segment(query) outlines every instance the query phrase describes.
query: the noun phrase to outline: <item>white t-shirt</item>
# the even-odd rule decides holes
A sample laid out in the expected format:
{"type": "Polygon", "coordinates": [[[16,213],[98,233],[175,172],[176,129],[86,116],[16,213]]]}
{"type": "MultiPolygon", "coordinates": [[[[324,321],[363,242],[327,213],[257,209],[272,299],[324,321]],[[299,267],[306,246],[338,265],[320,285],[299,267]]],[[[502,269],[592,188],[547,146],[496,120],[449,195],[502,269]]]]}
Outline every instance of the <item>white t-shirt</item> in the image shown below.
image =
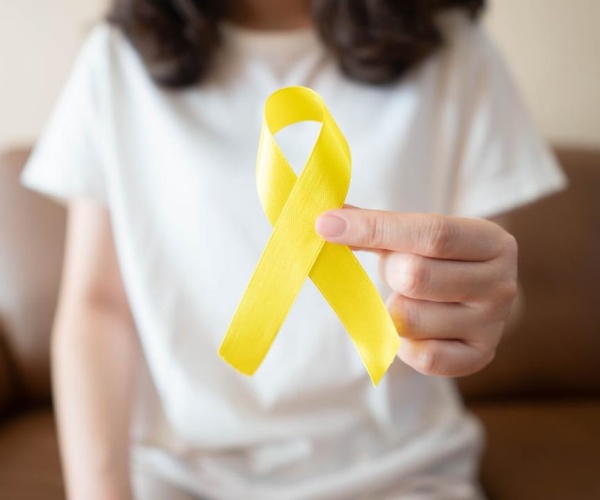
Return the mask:
{"type": "MultiPolygon", "coordinates": [[[[374,388],[349,338],[336,316],[308,280],[262,366],[251,379],[237,372],[218,357],[219,345],[272,229],[262,211],[256,192],[254,164],[264,101],[272,91],[287,85],[304,85],[319,91],[347,138],[353,153],[353,175],[347,202],[362,207],[483,217],[501,213],[563,187],[564,179],[546,145],[541,141],[496,51],[482,31],[461,15],[449,15],[444,22],[449,44],[393,86],[370,86],[347,80],[311,30],[276,33],[254,32],[226,25],[224,46],[208,81],[182,91],[166,91],[153,84],[136,53],[119,31],[102,24],[87,38],[65,91],[22,177],[25,185],[60,199],[90,198],[109,206],[122,274],[145,356],[141,378],[132,449],[135,462],[205,497],[238,499],[413,498],[476,498],[474,482],[481,441],[479,425],[463,409],[452,380],[420,375],[397,359],[378,387],[374,388]]],[[[315,136],[308,125],[281,133],[281,145],[295,167],[300,169],[315,136]]],[[[389,292],[378,278],[376,257],[363,252],[358,257],[385,297],[389,292]]]]}

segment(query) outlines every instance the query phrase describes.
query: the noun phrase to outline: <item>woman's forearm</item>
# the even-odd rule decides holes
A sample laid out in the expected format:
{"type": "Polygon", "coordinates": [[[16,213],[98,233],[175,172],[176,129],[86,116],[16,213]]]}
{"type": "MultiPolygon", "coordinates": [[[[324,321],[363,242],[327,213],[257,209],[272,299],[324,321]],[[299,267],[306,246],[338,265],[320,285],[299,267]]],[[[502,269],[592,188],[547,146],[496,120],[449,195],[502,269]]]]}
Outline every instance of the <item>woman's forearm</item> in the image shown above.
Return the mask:
{"type": "Polygon", "coordinates": [[[62,459],[68,498],[76,500],[128,500],[132,498],[129,476],[129,429],[134,380],[136,365],[139,361],[139,348],[132,322],[126,319],[123,314],[109,306],[90,303],[80,303],[75,306],[62,307],[58,314],[53,336],[52,349],[54,394],[62,459]]]}

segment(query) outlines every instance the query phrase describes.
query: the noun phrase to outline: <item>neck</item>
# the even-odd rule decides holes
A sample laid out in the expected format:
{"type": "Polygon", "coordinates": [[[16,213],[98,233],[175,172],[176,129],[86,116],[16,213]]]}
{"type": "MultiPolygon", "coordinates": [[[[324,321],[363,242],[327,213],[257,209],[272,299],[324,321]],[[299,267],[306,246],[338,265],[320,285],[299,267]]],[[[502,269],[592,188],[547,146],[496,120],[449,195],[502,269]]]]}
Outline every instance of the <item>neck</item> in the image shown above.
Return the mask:
{"type": "Polygon", "coordinates": [[[263,30],[278,30],[299,29],[309,27],[311,23],[309,4],[310,0],[240,0],[236,2],[230,17],[232,21],[241,26],[252,29],[263,30]]]}

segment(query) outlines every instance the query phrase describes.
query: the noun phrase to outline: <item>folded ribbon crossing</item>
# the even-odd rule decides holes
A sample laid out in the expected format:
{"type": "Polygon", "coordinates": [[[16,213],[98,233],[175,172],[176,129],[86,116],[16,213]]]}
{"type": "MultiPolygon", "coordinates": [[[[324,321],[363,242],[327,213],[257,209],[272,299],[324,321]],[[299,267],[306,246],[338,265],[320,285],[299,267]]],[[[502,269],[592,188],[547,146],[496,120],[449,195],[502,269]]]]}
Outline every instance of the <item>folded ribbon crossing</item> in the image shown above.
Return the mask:
{"type": "Polygon", "coordinates": [[[342,207],[349,187],[351,171],[351,156],[347,142],[319,95],[310,89],[299,87],[288,87],[275,92],[266,102],[257,161],[257,182],[260,201],[273,230],[224,338],[219,351],[221,357],[242,373],[250,375],[260,366],[307,277],[312,280],[341,320],[357,349],[374,385],[378,383],[396,356],[399,345],[399,336],[378,291],[348,247],[325,242],[313,228],[317,217],[325,211],[342,207]],[[321,122],[320,132],[313,149],[299,177],[294,173],[277,144],[274,135],[281,129],[301,121],[321,122]]]}

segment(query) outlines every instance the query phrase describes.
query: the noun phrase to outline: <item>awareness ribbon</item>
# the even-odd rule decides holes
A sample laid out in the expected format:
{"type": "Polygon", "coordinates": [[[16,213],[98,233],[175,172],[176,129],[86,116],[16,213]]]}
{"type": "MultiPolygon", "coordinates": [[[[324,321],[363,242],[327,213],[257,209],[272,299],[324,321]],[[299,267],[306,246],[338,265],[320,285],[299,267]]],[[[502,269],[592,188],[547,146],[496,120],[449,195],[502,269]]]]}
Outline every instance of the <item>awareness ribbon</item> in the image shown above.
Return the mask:
{"type": "Polygon", "coordinates": [[[219,349],[219,355],[240,372],[251,376],[261,364],[286,317],[306,278],[310,278],[338,316],[354,343],[374,385],[378,383],[396,356],[399,345],[399,337],[393,322],[377,290],[360,264],[348,247],[327,242],[316,232],[314,225],[317,217],[325,211],[342,207],[350,184],[351,158],[348,144],[322,99],[316,92],[304,87],[288,87],[275,92],[266,101],[257,157],[257,183],[260,202],[273,230],[219,349]],[[320,131],[312,151],[299,177],[295,174],[277,144],[274,135],[283,128],[302,121],[321,122],[320,131]]]}

